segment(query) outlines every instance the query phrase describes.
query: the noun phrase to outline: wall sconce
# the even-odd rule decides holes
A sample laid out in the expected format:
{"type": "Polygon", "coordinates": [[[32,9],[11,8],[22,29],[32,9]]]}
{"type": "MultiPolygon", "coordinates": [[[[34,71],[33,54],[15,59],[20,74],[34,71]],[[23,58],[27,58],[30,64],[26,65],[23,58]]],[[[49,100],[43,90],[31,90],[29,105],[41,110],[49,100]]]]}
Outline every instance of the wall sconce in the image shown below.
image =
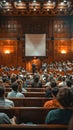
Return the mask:
{"type": "Polygon", "coordinates": [[[5,50],[4,53],[6,54],[10,54],[10,50],[5,50]]]}
{"type": "Polygon", "coordinates": [[[67,53],[66,50],[61,50],[61,54],[66,54],[67,53]]]}

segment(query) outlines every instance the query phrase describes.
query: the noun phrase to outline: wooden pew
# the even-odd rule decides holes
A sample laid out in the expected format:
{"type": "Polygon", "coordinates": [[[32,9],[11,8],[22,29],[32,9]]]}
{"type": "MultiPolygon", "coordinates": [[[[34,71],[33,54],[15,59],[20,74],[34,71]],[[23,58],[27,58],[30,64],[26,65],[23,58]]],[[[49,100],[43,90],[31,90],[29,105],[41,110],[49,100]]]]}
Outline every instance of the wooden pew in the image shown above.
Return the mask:
{"type": "Polygon", "coordinates": [[[51,98],[43,97],[27,97],[23,98],[7,98],[13,101],[15,105],[15,107],[43,107],[44,103],[49,100],[51,100],[51,98]]]}
{"type": "Polygon", "coordinates": [[[34,88],[29,87],[25,88],[28,92],[45,92],[45,88],[34,88]]]}
{"type": "MultiPolygon", "coordinates": [[[[24,96],[27,97],[45,97],[45,92],[23,92],[24,96]]],[[[5,96],[7,96],[7,93],[9,92],[5,92],[5,96]]]]}
{"type": "Polygon", "coordinates": [[[34,124],[44,124],[45,122],[45,118],[47,114],[51,109],[42,107],[15,107],[11,108],[0,108],[0,112],[4,112],[5,113],[11,118],[15,115],[17,118],[17,123],[28,123],[26,122],[31,123],[32,122],[34,124]]]}
{"type": "MultiPolygon", "coordinates": [[[[25,88],[28,92],[45,92],[45,88],[34,88],[29,87],[25,88]]],[[[7,86],[6,91],[6,92],[10,92],[11,90],[10,86],[9,89],[7,86]]]]}
{"type": "Polygon", "coordinates": [[[49,125],[51,124],[28,124],[30,125],[26,124],[22,125],[23,124],[19,125],[18,124],[14,125],[6,124],[2,125],[1,123],[0,128],[3,129],[17,129],[15,128],[19,129],[23,128],[21,129],[29,129],[33,128],[31,129],[39,128],[51,130],[68,130],[68,125],[63,125],[55,124],[49,125]]]}

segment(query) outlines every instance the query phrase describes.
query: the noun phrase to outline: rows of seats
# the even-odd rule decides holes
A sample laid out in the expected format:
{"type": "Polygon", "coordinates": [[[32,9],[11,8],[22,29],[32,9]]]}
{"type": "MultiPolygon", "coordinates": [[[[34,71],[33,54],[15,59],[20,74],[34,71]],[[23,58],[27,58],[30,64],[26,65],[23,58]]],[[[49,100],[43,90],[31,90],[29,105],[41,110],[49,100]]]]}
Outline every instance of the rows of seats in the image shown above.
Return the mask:
{"type": "Polygon", "coordinates": [[[25,122],[23,123],[31,122],[35,124],[44,124],[45,122],[45,118],[48,112],[49,111],[52,109],[41,107],[14,107],[10,108],[6,107],[8,108],[0,108],[0,112],[4,112],[5,113],[11,118],[15,115],[17,118],[17,123],[22,123],[25,122]]]}
{"type": "MultiPolygon", "coordinates": [[[[68,126],[64,125],[46,125],[45,122],[45,118],[47,114],[51,109],[49,108],[44,108],[43,106],[46,100],[47,101],[51,99],[45,97],[45,91],[33,91],[30,89],[32,91],[25,92],[23,93],[25,97],[23,98],[8,98],[14,101],[15,107],[11,108],[0,108],[0,112],[4,112],[5,113],[11,118],[14,116],[18,117],[17,118],[17,125],[0,125],[0,128],[6,129],[7,128],[11,128],[9,129],[14,128],[14,129],[17,128],[21,128],[25,129],[28,128],[26,129],[33,128],[43,128],[51,130],[68,130],[68,126]]],[[[6,91],[6,97],[7,95],[8,91],[7,93],[6,91]]]]}
{"type": "Polygon", "coordinates": [[[28,128],[26,129],[30,128],[28,129],[33,128],[43,128],[51,130],[68,130],[68,126],[66,125],[49,125],[45,124],[44,125],[45,121],[46,114],[52,109],[40,107],[14,107],[12,108],[0,108],[0,112],[4,112],[5,113],[11,118],[15,115],[17,118],[17,124],[15,125],[0,125],[0,128],[6,129],[7,128],[11,128],[9,129],[14,128],[21,128],[25,129],[28,128]]]}

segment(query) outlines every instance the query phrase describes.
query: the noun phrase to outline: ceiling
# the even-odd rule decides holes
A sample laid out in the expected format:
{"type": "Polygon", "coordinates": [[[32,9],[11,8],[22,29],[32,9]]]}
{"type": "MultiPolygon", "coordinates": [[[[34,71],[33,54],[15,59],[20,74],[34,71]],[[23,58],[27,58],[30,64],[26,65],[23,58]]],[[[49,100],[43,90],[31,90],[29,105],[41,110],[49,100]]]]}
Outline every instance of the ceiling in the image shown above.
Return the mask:
{"type": "Polygon", "coordinates": [[[0,0],[0,15],[3,16],[66,16],[73,15],[73,0],[0,0]]]}

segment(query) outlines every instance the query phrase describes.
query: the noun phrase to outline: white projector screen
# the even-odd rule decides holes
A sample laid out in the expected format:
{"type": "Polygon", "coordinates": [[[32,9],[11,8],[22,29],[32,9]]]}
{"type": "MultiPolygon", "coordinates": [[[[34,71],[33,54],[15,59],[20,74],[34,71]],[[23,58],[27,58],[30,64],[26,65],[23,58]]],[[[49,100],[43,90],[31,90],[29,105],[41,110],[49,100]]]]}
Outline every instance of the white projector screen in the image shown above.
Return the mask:
{"type": "Polygon", "coordinates": [[[46,34],[25,34],[25,56],[39,56],[37,57],[42,56],[46,56],[46,34]]]}

